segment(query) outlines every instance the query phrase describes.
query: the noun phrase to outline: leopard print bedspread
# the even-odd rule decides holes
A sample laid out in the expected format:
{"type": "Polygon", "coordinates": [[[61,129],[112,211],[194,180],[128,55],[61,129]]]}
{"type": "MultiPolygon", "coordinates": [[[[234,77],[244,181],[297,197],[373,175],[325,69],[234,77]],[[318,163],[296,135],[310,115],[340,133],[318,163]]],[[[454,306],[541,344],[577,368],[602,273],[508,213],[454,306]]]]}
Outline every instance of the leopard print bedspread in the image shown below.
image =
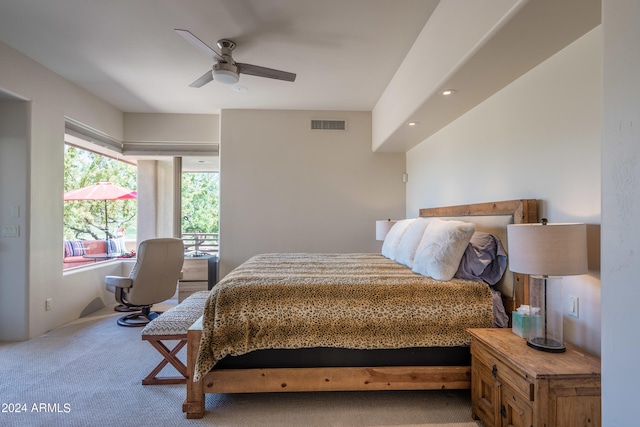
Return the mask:
{"type": "Polygon", "coordinates": [[[441,282],[414,273],[408,268],[377,254],[266,254],[253,257],[230,273],[211,290],[204,309],[202,338],[200,344],[194,380],[199,380],[227,355],[241,355],[257,349],[327,347],[366,349],[469,345],[470,338],[464,329],[472,327],[491,327],[493,323],[492,299],[490,289],[485,283],[454,279],[448,282],[441,282]]]}

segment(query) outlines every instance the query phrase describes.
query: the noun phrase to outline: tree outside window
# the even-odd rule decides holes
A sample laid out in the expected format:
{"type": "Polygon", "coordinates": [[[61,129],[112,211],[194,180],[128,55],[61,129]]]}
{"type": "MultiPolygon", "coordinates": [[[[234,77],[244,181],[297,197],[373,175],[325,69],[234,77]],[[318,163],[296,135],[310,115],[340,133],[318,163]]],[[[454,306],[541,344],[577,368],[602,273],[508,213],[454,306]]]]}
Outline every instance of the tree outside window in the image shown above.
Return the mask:
{"type": "Polygon", "coordinates": [[[182,228],[183,233],[219,233],[219,173],[185,172],[182,175],[182,211],[183,215],[182,228]]]}
{"type": "MultiPolygon", "coordinates": [[[[133,190],[137,189],[137,168],[133,165],[74,147],[69,145],[65,145],[64,168],[64,192],[74,190],[100,182],[109,182],[133,190]]],[[[105,203],[101,201],[85,200],[87,201],[67,201],[64,205],[64,240],[97,240],[105,238],[105,203]]],[[[137,200],[119,200],[107,202],[107,232],[110,239],[129,235],[135,241],[136,231],[137,200]]]]}

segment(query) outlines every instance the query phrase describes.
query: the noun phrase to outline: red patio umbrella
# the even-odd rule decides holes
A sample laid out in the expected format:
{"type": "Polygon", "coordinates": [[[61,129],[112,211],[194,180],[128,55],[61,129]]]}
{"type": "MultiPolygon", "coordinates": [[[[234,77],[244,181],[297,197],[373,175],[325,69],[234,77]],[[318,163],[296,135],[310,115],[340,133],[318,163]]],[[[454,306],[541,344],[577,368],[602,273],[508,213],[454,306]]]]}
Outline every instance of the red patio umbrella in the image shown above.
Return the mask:
{"type": "Polygon", "coordinates": [[[105,214],[105,229],[106,237],[108,240],[108,228],[107,205],[107,200],[116,200],[137,199],[137,192],[119,186],[110,182],[100,182],[78,189],[69,191],[64,193],[64,201],[100,200],[104,200],[105,214]]]}

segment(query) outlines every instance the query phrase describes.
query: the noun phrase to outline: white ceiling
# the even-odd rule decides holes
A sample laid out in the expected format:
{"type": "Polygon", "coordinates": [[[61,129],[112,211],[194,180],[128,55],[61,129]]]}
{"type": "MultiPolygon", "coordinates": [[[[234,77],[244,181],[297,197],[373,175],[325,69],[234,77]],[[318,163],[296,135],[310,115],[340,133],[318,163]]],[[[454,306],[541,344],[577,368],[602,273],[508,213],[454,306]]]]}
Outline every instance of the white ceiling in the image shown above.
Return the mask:
{"type": "Polygon", "coordinates": [[[372,110],[374,106],[437,4],[436,0],[0,0],[0,40],[125,112],[198,113],[218,113],[220,109],[246,109],[372,110]],[[198,90],[187,86],[212,67],[212,61],[175,33],[174,28],[188,29],[214,49],[218,39],[227,38],[238,43],[233,55],[236,61],[298,73],[294,83],[241,75],[239,84],[248,88],[246,92],[233,91],[228,85],[212,82],[198,90]]]}

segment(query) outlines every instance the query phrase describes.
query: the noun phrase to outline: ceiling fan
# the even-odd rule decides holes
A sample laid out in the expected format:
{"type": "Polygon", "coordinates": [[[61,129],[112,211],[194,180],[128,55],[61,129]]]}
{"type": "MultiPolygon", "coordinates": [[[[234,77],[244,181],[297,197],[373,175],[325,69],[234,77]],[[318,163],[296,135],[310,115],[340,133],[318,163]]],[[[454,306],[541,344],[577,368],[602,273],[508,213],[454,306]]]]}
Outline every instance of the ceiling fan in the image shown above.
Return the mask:
{"type": "Polygon", "coordinates": [[[190,85],[190,87],[200,88],[213,80],[227,84],[236,84],[239,80],[239,74],[244,74],[287,81],[291,82],[295,81],[296,74],[279,70],[248,64],[235,62],[232,56],[232,52],[237,45],[231,40],[223,39],[219,40],[216,45],[221,49],[221,54],[215,51],[189,31],[182,29],[175,29],[176,32],[192,45],[201,51],[210,58],[216,60],[211,71],[208,71],[190,85]]]}

